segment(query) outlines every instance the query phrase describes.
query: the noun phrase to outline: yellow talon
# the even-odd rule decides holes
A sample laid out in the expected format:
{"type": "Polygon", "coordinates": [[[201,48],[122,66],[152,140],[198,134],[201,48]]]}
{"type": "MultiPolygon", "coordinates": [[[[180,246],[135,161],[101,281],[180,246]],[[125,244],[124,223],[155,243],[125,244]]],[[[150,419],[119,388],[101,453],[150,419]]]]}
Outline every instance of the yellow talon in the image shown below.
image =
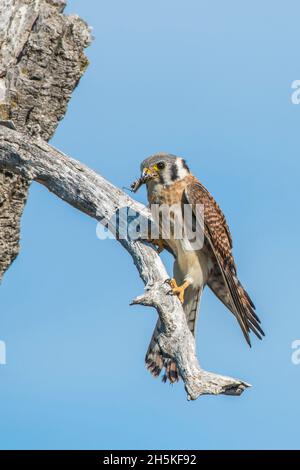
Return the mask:
{"type": "Polygon", "coordinates": [[[182,304],[184,303],[184,298],[185,290],[189,287],[190,283],[189,281],[185,281],[181,286],[178,286],[176,281],[174,278],[170,280],[169,283],[174,295],[177,295],[179,299],[182,304]]]}
{"type": "Polygon", "coordinates": [[[157,252],[160,253],[164,250],[164,243],[162,239],[158,239],[157,244],[158,247],[157,252]]]}

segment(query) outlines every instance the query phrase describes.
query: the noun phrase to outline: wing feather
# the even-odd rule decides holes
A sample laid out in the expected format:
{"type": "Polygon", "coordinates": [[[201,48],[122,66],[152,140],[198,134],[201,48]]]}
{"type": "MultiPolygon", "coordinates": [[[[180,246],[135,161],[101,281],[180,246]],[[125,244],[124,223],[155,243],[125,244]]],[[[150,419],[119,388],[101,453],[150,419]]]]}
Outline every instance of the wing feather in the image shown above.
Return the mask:
{"type": "Polygon", "coordinates": [[[221,299],[225,304],[234,314],[241,328],[247,343],[251,346],[249,334],[251,329],[260,340],[264,334],[260,325],[260,321],[254,310],[254,305],[249,296],[242,286],[237,277],[237,273],[232,251],[232,238],[224,215],[219,207],[213,198],[203,185],[196,179],[188,184],[184,192],[184,197],[187,203],[191,205],[195,215],[196,213],[196,205],[201,203],[204,207],[204,218],[203,222],[204,238],[205,243],[211,251],[214,257],[223,282],[223,291],[226,290],[227,296],[223,295],[221,299]]]}

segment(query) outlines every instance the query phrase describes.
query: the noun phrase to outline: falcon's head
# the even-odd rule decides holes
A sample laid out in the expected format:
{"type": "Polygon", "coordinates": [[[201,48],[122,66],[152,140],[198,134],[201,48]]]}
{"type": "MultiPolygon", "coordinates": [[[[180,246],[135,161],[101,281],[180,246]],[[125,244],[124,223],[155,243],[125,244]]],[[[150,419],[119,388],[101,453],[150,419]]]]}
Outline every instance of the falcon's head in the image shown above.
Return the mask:
{"type": "Polygon", "coordinates": [[[143,184],[151,181],[159,183],[167,186],[172,184],[177,181],[182,179],[190,173],[189,169],[184,159],[170,154],[160,153],[149,157],[142,162],[141,167],[141,177],[133,183],[131,187],[133,192],[136,192],[143,184]]]}

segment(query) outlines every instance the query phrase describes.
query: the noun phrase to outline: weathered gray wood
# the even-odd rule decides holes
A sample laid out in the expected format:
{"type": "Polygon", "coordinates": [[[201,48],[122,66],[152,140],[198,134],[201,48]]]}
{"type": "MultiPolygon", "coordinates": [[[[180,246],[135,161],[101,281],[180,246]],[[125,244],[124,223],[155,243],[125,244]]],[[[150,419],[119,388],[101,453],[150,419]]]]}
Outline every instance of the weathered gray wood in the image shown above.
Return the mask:
{"type": "MultiPolygon", "coordinates": [[[[62,0],[0,0],[0,121],[11,121],[17,130],[32,136],[39,136],[48,141],[54,133],[59,122],[64,116],[72,93],[88,64],[83,51],[89,45],[91,38],[89,29],[86,23],[76,16],[62,15],[66,2],[62,0]]],[[[29,182],[18,175],[6,172],[0,174],[0,279],[17,255],[19,251],[20,220],[27,197],[29,182]]]]}
{"type": "MultiPolygon", "coordinates": [[[[16,173],[29,180],[35,180],[42,184],[59,197],[81,211],[98,220],[110,220],[119,208],[126,206],[146,216],[150,216],[148,209],[131,198],[102,177],[79,162],[68,157],[52,147],[40,138],[32,139],[6,127],[0,125],[0,168],[16,173]]],[[[159,338],[159,344],[164,355],[168,357],[173,357],[176,361],[189,398],[194,399],[203,394],[226,394],[239,395],[250,385],[242,381],[214,374],[201,369],[196,357],[194,339],[188,327],[183,309],[177,297],[171,294],[170,288],[166,282],[168,275],[156,251],[149,245],[145,243],[128,239],[119,240],[132,257],[142,279],[146,286],[144,294],[133,301],[134,304],[140,304],[156,308],[160,317],[162,326],[159,338]]]]}

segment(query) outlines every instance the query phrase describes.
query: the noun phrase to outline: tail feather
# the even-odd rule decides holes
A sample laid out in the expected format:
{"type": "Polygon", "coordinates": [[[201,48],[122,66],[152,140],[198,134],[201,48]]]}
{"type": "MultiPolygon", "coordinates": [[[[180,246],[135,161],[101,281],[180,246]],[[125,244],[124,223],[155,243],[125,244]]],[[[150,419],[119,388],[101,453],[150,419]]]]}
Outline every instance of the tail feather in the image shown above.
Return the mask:
{"type": "Polygon", "coordinates": [[[157,338],[159,334],[160,328],[160,320],[158,320],[149,346],[146,355],[145,360],[146,366],[149,371],[154,377],[158,377],[164,367],[164,359],[161,350],[157,341],[157,338]]]}
{"type": "Polygon", "coordinates": [[[230,292],[231,292],[235,307],[237,311],[236,317],[241,327],[245,337],[249,345],[251,346],[249,335],[250,329],[260,340],[265,335],[260,325],[259,319],[252,306],[253,304],[250,300],[249,296],[235,275],[228,268],[227,272],[227,276],[230,292]]]}
{"type": "Polygon", "coordinates": [[[177,365],[172,359],[164,357],[162,352],[159,346],[157,339],[160,333],[161,327],[160,319],[158,320],[145,358],[146,367],[152,375],[154,377],[158,377],[163,369],[165,368],[165,372],[162,379],[164,383],[165,382],[170,381],[170,383],[174,383],[179,381],[179,374],[178,370],[177,365]]]}
{"type": "Polygon", "coordinates": [[[235,316],[239,323],[247,342],[251,346],[249,335],[251,329],[260,340],[264,334],[264,333],[260,325],[260,320],[255,311],[255,307],[250,297],[234,273],[230,269],[229,267],[226,267],[223,274],[219,268],[215,269],[208,282],[208,285],[215,294],[235,316]]]}
{"type": "MultiPolygon", "coordinates": [[[[170,358],[164,357],[157,340],[160,333],[161,325],[160,320],[158,320],[147,352],[145,360],[146,366],[149,371],[154,377],[158,377],[163,369],[165,370],[162,380],[165,384],[168,380],[172,384],[180,380],[180,374],[176,362],[170,358]]],[[[196,293],[194,288],[187,288],[185,296],[185,300],[183,306],[187,319],[188,325],[191,332],[195,335],[195,330],[198,310],[202,289],[198,289],[196,293]]]]}
{"type": "Polygon", "coordinates": [[[168,380],[171,384],[180,381],[180,377],[176,362],[171,359],[166,359],[164,364],[165,368],[165,372],[163,376],[162,380],[165,384],[168,380]]]}

